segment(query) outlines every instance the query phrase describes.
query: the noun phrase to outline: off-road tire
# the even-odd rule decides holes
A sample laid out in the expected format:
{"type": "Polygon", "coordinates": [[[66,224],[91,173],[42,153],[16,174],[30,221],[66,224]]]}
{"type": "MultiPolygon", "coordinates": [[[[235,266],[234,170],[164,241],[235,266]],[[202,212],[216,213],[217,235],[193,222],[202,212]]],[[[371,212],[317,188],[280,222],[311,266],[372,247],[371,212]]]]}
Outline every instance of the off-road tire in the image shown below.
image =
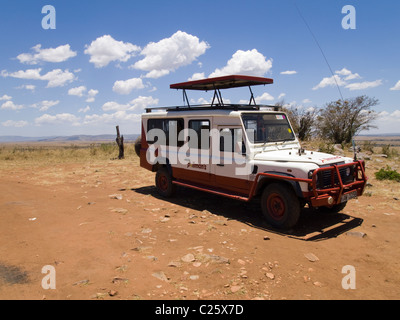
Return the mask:
{"type": "Polygon", "coordinates": [[[176,188],[176,187],[172,182],[172,176],[166,167],[162,166],[158,170],[155,177],[155,184],[158,192],[161,196],[166,197],[170,197],[174,195],[176,188]]]}
{"type": "Polygon", "coordinates": [[[136,153],[138,157],[140,157],[141,143],[141,138],[140,136],[135,140],[134,145],[135,153],[136,153]]]}
{"type": "Polygon", "coordinates": [[[290,229],[296,224],[299,218],[301,209],[299,200],[293,190],[287,185],[280,183],[270,183],[263,191],[261,198],[261,204],[262,212],[267,222],[273,226],[282,229],[290,229]]]}

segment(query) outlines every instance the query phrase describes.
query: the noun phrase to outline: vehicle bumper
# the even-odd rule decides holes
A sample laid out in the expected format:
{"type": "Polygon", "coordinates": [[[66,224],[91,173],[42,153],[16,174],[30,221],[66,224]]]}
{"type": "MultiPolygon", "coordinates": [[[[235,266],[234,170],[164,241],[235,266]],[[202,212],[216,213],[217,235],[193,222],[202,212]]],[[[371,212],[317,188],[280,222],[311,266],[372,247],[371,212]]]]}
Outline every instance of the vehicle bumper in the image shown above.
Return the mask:
{"type": "Polygon", "coordinates": [[[364,191],[367,179],[365,172],[365,165],[364,161],[356,161],[351,163],[339,165],[334,165],[327,167],[319,168],[314,171],[312,175],[311,181],[308,182],[310,191],[307,196],[310,202],[313,207],[327,206],[331,206],[339,204],[362,195],[364,191]],[[331,180],[328,186],[321,186],[321,177],[324,176],[331,180]],[[351,176],[346,178],[347,182],[344,179],[343,174],[346,170],[350,170],[351,176]]]}

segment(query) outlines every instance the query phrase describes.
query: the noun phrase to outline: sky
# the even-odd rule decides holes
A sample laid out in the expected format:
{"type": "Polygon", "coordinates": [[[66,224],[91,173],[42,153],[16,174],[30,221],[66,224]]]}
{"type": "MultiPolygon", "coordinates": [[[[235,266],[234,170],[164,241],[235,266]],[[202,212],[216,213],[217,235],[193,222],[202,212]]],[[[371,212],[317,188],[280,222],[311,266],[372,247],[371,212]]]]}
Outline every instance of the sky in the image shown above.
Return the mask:
{"type": "MultiPolygon", "coordinates": [[[[260,76],[275,79],[273,84],[252,88],[258,104],[273,104],[282,101],[290,107],[305,108],[322,108],[332,101],[366,95],[379,100],[379,104],[372,109],[380,115],[374,124],[378,127],[362,134],[393,134],[400,133],[400,6],[400,1],[352,0],[245,0],[160,1],[84,0],[2,0],[0,15],[0,136],[13,135],[36,137],[53,136],[115,134],[115,126],[119,124],[122,135],[140,133],[140,116],[146,107],[182,105],[182,92],[170,89],[168,85],[191,80],[233,74],[260,76]]],[[[251,97],[247,88],[239,88],[222,91],[225,102],[238,103],[251,97]]],[[[191,103],[196,104],[212,101],[212,92],[187,92],[191,103]]]]}

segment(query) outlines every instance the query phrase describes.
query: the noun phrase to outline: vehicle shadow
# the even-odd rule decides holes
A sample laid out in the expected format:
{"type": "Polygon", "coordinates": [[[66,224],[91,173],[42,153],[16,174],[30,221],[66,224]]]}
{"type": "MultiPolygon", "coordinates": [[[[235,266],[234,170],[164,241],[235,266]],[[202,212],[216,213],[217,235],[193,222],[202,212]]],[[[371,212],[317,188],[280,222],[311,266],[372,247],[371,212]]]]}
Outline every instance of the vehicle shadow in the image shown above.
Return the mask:
{"type": "Polygon", "coordinates": [[[298,222],[295,227],[289,230],[283,230],[275,228],[266,222],[261,213],[260,204],[258,198],[250,202],[245,202],[224,197],[188,188],[178,187],[176,195],[170,198],[165,198],[159,195],[155,186],[145,186],[147,187],[133,188],[129,190],[145,195],[150,195],[161,200],[169,202],[187,208],[200,211],[206,210],[213,214],[225,217],[229,220],[236,220],[251,227],[296,239],[307,241],[319,241],[334,238],[344,233],[361,225],[363,221],[363,219],[350,216],[343,213],[332,214],[306,208],[303,209],[298,222]]]}

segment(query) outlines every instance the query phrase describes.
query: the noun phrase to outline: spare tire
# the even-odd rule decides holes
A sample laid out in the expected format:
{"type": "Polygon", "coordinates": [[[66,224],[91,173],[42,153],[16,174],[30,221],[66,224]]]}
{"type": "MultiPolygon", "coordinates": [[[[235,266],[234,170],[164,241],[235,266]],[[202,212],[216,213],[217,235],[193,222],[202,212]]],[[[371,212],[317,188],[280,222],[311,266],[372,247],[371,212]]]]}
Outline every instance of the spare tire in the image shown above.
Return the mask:
{"type": "Polygon", "coordinates": [[[141,143],[141,136],[140,136],[135,140],[134,144],[135,152],[136,153],[138,157],[140,157],[141,143]]]}

